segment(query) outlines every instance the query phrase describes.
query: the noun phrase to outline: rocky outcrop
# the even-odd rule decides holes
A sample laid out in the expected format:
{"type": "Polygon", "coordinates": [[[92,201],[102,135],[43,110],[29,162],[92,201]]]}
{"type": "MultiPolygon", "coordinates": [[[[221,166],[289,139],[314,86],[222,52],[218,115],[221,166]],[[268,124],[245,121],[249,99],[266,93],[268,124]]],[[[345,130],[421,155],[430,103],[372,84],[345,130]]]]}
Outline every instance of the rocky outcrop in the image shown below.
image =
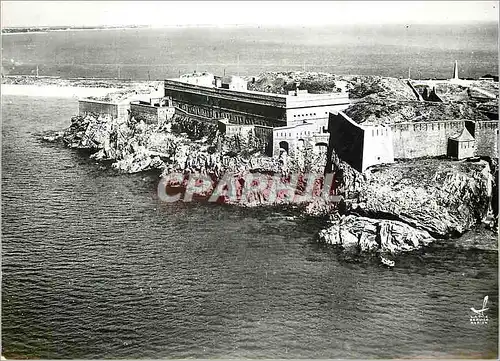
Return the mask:
{"type": "MultiPolygon", "coordinates": [[[[176,114],[168,124],[148,125],[141,121],[115,119],[107,116],[89,114],[83,117],[77,116],[72,118],[72,124],[66,131],[44,137],[49,141],[62,140],[68,147],[92,150],[91,158],[100,161],[112,161],[112,167],[122,172],[133,173],[159,168],[163,176],[173,173],[181,173],[185,175],[185,180],[181,186],[185,187],[190,176],[203,175],[213,180],[213,186],[204,193],[212,192],[222,177],[229,175],[236,184],[237,199],[226,199],[227,203],[236,203],[247,206],[286,204],[294,202],[296,198],[276,197],[272,190],[272,181],[267,189],[262,190],[258,189],[247,192],[243,195],[246,180],[257,173],[278,179],[296,189],[299,196],[305,191],[307,180],[301,178],[300,174],[309,173],[322,174],[325,160],[320,157],[313,157],[305,150],[294,159],[290,159],[284,154],[278,158],[272,158],[262,154],[260,144],[253,135],[241,135],[225,136],[214,123],[191,118],[184,114],[176,114]]],[[[296,202],[311,202],[310,198],[296,202]]]]}
{"type": "Polygon", "coordinates": [[[342,87],[341,84],[345,82],[350,98],[359,99],[372,95],[380,99],[407,100],[417,100],[417,98],[411,89],[404,80],[389,77],[358,75],[339,75],[328,73],[295,71],[297,72],[265,72],[261,74],[252,81],[250,81],[248,86],[250,90],[273,93],[285,94],[296,89],[297,83],[300,89],[306,90],[310,93],[330,93],[339,91],[342,87]]]}
{"type": "Polygon", "coordinates": [[[365,98],[346,109],[345,113],[357,123],[370,124],[391,124],[405,122],[435,121],[444,120],[462,119],[477,120],[488,120],[488,117],[476,108],[464,103],[441,103],[429,102],[386,100],[371,96],[365,98]]]}
{"type": "Polygon", "coordinates": [[[386,166],[373,167],[367,171],[367,181],[360,191],[358,198],[352,201],[349,206],[351,210],[359,214],[386,215],[404,221],[416,228],[425,230],[438,237],[447,237],[464,233],[472,228],[486,216],[490,208],[492,183],[492,179],[488,163],[484,161],[473,162],[430,159],[424,159],[416,161],[404,162],[386,166]]]}
{"type": "Polygon", "coordinates": [[[114,161],[112,165],[115,169],[128,173],[133,173],[153,169],[162,169],[166,166],[163,159],[174,163],[177,159],[176,153],[182,153],[178,150],[188,142],[187,137],[179,137],[164,131],[164,124],[148,125],[141,121],[137,122],[132,119],[127,121],[112,118],[108,116],[87,114],[86,116],[76,116],[72,118],[70,127],[64,131],[43,137],[48,141],[63,141],[69,148],[87,149],[93,152],[91,158],[101,161],[105,160],[114,161]]]}
{"type": "MultiPolygon", "coordinates": [[[[384,257],[388,253],[392,255],[417,249],[439,239],[455,238],[476,227],[485,219],[490,219],[494,216],[492,202],[494,186],[492,173],[496,171],[496,162],[491,163],[495,170],[490,169],[490,164],[484,160],[454,161],[446,159],[422,159],[370,167],[362,175],[334,156],[332,167],[337,173],[340,189],[344,198],[336,209],[342,217],[333,216],[329,227],[320,232],[320,240],[326,243],[340,245],[344,249],[359,252],[376,252],[384,257]]],[[[323,203],[309,207],[313,214],[320,214],[329,210],[323,203]]],[[[490,237],[486,243],[494,244],[494,237],[490,237]]],[[[480,246],[487,249],[487,245],[480,246]]]]}
{"type": "Polygon", "coordinates": [[[416,229],[403,222],[388,220],[375,219],[364,217],[360,217],[353,215],[343,216],[328,228],[319,232],[319,238],[320,242],[338,246],[351,253],[356,253],[365,252],[376,253],[384,257],[392,257],[402,252],[413,251],[431,243],[434,239],[425,231],[416,229]]]}
{"type": "Polygon", "coordinates": [[[262,73],[252,81],[249,82],[248,86],[249,90],[281,94],[286,94],[290,91],[295,91],[297,83],[300,83],[300,89],[306,90],[310,93],[327,93],[336,92],[337,90],[336,80],[340,80],[337,76],[329,73],[307,72],[298,71],[294,72],[270,72],[272,71],[262,73]]]}
{"type": "Polygon", "coordinates": [[[369,96],[373,98],[409,101],[416,101],[418,98],[405,80],[396,78],[376,76],[346,76],[345,79],[351,83],[350,97],[356,99],[361,99],[369,96]]]}

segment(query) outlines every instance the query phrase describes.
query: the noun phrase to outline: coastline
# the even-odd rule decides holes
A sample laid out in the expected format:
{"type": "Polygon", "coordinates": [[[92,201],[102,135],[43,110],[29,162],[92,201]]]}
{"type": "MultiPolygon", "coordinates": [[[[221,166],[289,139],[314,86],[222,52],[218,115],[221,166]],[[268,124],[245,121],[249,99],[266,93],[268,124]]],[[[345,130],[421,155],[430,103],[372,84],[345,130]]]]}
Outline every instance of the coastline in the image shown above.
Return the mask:
{"type": "Polygon", "coordinates": [[[112,79],[86,78],[64,79],[56,77],[43,77],[37,78],[29,76],[11,76],[2,78],[1,91],[1,95],[26,96],[37,96],[52,97],[73,98],[96,97],[102,97],[112,93],[121,93],[133,90],[148,90],[147,93],[159,89],[161,83],[157,81],[139,81],[112,79]]]}
{"type": "MultiPolygon", "coordinates": [[[[177,171],[188,176],[201,173],[217,177],[229,171],[240,184],[248,174],[260,170],[277,174],[288,174],[305,172],[302,162],[266,157],[260,153],[246,154],[245,149],[260,147],[251,138],[227,136],[216,127],[207,125],[184,113],[176,113],[173,118],[149,124],[131,118],[130,124],[107,118],[106,113],[73,117],[71,128],[43,138],[48,142],[61,141],[71,148],[87,148],[93,151],[91,158],[97,160],[112,160],[114,169],[128,174],[154,169],[161,169],[164,176],[177,171]],[[220,150],[214,153],[208,150],[220,145],[220,150]],[[102,128],[102,123],[111,122],[111,127],[102,128]],[[229,151],[236,152],[236,156],[227,155],[229,151]]],[[[385,169],[377,169],[377,177],[368,177],[359,173],[343,162],[335,161],[335,169],[342,175],[342,181],[350,191],[346,195],[346,210],[339,212],[336,203],[325,200],[314,202],[306,202],[306,214],[321,217],[331,217],[328,228],[321,233],[321,242],[349,249],[361,236],[357,228],[383,228],[385,237],[382,246],[374,241],[381,235],[364,231],[363,235],[371,240],[360,245],[362,252],[381,254],[387,252],[394,256],[401,252],[418,249],[436,240],[449,237],[456,233],[462,234],[473,228],[477,221],[475,205],[459,199],[454,199],[455,204],[460,204],[465,211],[459,213],[452,207],[447,207],[445,200],[450,196],[439,191],[440,187],[427,187],[425,194],[417,193],[437,206],[422,210],[414,206],[415,202],[411,187],[381,191],[381,184],[397,184],[398,180],[417,182],[414,174],[409,174],[396,163],[385,169]],[[341,234],[353,233],[352,239],[348,243],[341,234]],[[368,213],[373,218],[362,217],[368,213]],[[410,189],[410,194],[403,193],[410,189]]],[[[90,96],[97,97],[115,93],[117,97],[137,92],[137,85],[161,93],[162,88],[155,82],[139,82],[98,79],[57,79],[20,77],[5,79],[16,83],[2,84],[2,94],[26,96],[75,98],[90,96]]],[[[459,189],[461,194],[473,195],[487,180],[482,176],[483,172],[491,173],[490,166],[484,162],[478,165],[439,161],[412,160],[414,167],[431,178],[440,173],[448,183],[442,184],[444,188],[459,189]],[[465,178],[470,179],[471,185],[464,185],[458,180],[465,178]]],[[[378,79],[363,78],[365,88],[355,88],[350,91],[361,99],[373,99],[372,88],[379,91],[376,96],[379,102],[385,98],[411,100],[414,96],[402,81],[385,78],[378,79]]],[[[246,203],[251,206],[274,206],[280,204],[264,192],[257,194],[246,203]]],[[[310,171],[322,171],[322,166],[313,162],[307,166],[310,171]]],[[[364,120],[373,109],[365,105],[360,115],[364,120]]],[[[482,192],[477,200],[483,204],[487,200],[482,192]]],[[[477,244],[474,236],[466,244],[477,244]]],[[[255,83],[262,88],[269,82],[255,83]]],[[[301,153],[300,158],[305,159],[307,155],[301,153]]],[[[322,85],[323,79],[315,81],[322,85]]],[[[423,183],[415,188],[427,186],[423,183]]]]}
{"type": "Polygon", "coordinates": [[[69,86],[47,85],[1,84],[1,92],[2,98],[4,95],[11,96],[34,96],[70,98],[76,98],[94,96],[103,96],[109,93],[118,91],[118,88],[81,87],[69,86]]]}
{"type": "Polygon", "coordinates": [[[147,29],[151,27],[127,27],[123,26],[125,27],[106,28],[102,28],[76,29],[71,28],[61,29],[52,29],[32,31],[6,32],[2,32],[2,36],[7,35],[33,34],[44,34],[52,32],[61,32],[84,31],[101,31],[118,30],[122,30],[147,29]]]}

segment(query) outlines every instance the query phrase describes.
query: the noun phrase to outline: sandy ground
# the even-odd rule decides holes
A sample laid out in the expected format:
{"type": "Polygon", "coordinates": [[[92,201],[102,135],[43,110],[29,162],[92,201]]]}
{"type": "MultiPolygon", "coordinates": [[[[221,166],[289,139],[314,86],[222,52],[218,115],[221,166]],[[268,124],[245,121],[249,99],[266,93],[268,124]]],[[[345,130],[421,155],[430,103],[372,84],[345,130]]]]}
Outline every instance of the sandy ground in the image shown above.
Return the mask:
{"type": "Polygon", "coordinates": [[[52,85],[28,85],[6,84],[1,84],[1,95],[36,96],[52,97],[71,98],[76,98],[92,96],[103,96],[109,93],[118,91],[120,89],[114,88],[103,88],[81,87],[62,86],[52,85]]]}

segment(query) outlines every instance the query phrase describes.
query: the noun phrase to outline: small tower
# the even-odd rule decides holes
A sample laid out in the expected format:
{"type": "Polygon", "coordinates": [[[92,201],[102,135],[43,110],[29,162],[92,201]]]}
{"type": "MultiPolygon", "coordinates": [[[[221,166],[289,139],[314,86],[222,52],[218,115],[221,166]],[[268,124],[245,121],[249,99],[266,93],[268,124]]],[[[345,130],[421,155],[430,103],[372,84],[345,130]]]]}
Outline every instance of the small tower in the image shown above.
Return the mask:
{"type": "Polygon", "coordinates": [[[453,79],[459,79],[458,70],[458,63],[456,59],[454,66],[453,77],[453,79]]]}
{"type": "Polygon", "coordinates": [[[300,82],[296,82],[295,85],[295,90],[294,95],[297,96],[299,92],[300,82]]]}

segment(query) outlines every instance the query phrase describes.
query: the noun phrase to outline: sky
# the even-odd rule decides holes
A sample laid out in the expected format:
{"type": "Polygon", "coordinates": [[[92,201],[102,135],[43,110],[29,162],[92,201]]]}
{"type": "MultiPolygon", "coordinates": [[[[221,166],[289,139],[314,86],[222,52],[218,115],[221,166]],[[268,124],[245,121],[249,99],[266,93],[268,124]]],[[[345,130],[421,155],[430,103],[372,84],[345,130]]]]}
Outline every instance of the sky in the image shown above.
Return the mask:
{"type": "Polygon", "coordinates": [[[465,23],[481,21],[499,21],[499,1],[310,1],[123,1],[5,1],[1,0],[1,27],[44,26],[86,26],[147,25],[156,27],[182,25],[292,25],[366,24],[407,23],[415,24],[424,23],[465,23]]]}

